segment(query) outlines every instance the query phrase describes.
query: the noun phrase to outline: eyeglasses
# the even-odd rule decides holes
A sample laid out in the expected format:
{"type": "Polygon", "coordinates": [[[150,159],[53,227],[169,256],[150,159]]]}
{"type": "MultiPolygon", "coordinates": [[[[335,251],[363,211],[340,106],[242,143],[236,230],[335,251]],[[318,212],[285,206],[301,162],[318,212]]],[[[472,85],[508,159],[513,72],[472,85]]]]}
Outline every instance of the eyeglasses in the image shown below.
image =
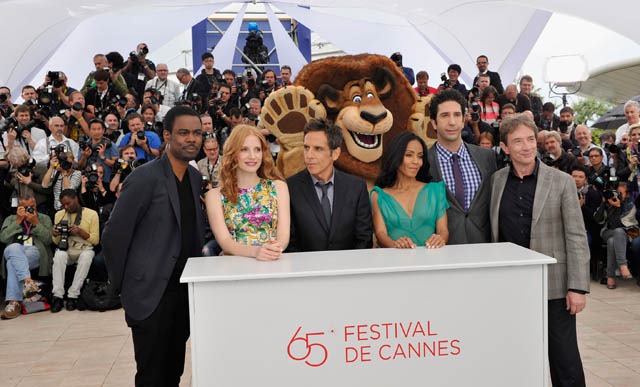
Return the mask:
{"type": "Polygon", "coordinates": [[[602,158],[603,156],[599,154],[592,154],[594,155],[590,155],[587,157],[592,158],[602,158]]]}

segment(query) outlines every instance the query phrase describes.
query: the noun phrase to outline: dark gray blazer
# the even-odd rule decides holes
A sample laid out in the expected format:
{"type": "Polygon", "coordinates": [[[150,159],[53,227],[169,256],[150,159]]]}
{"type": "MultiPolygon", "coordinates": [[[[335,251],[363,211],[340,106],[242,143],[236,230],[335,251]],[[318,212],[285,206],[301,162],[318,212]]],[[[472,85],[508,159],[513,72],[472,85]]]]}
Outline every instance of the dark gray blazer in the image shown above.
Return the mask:
{"type": "Polygon", "coordinates": [[[291,234],[289,247],[287,251],[307,251],[340,250],[372,248],[372,241],[373,233],[371,209],[366,184],[364,180],[335,169],[333,203],[331,225],[326,223],[318,197],[309,172],[305,169],[287,179],[290,197],[291,219],[291,234]]]}
{"type": "MultiPolygon", "coordinates": [[[[143,320],[155,310],[165,290],[179,256],[181,248],[180,213],[180,205],[176,181],[168,157],[164,155],[159,159],[153,160],[138,168],[127,177],[102,235],[104,253],[110,277],[115,289],[121,291],[121,300],[126,313],[135,320],[143,320]]],[[[196,233],[194,251],[201,251],[204,240],[204,215],[200,203],[201,174],[193,167],[189,165],[188,170],[196,211],[194,219],[196,233]]]]}
{"type": "MultiPolygon", "coordinates": [[[[447,212],[448,218],[449,240],[447,244],[487,243],[491,240],[489,216],[489,210],[491,190],[491,176],[496,170],[496,159],[493,152],[471,144],[465,144],[470,155],[476,164],[481,175],[482,181],[472,201],[467,215],[448,188],[446,193],[450,206],[447,212]]],[[[437,151],[434,144],[428,151],[429,171],[433,181],[442,181],[443,179],[437,156],[437,151]]]]}
{"type": "MultiPolygon", "coordinates": [[[[578,199],[575,183],[570,175],[547,166],[543,163],[539,163],[537,182],[532,211],[532,219],[530,245],[530,249],[557,259],[557,263],[548,266],[548,299],[560,299],[565,297],[568,289],[588,291],[590,283],[589,272],[590,255],[581,210],[578,199]]],[[[499,238],[499,215],[500,203],[509,172],[509,167],[505,167],[494,174],[492,180],[491,217],[492,239],[497,242],[499,238]]]]}

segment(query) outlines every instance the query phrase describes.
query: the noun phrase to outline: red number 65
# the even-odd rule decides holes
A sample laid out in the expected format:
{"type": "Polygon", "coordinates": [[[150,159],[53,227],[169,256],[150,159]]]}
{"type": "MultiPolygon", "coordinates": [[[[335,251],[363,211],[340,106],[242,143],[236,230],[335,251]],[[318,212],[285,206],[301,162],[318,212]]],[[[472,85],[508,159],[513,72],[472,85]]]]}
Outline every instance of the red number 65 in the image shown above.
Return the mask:
{"type": "Polygon", "coordinates": [[[287,353],[290,358],[297,361],[301,361],[304,360],[306,364],[312,367],[317,367],[323,365],[326,361],[328,357],[328,353],[327,349],[323,344],[317,343],[310,343],[310,337],[324,335],[324,332],[318,332],[308,333],[303,336],[297,337],[301,329],[300,325],[292,337],[287,347],[287,353]],[[315,347],[322,351],[321,360],[315,364],[307,360],[311,355],[311,354],[315,347]],[[292,353],[292,347],[296,344],[303,344],[306,350],[303,356],[297,356],[292,353]]]}

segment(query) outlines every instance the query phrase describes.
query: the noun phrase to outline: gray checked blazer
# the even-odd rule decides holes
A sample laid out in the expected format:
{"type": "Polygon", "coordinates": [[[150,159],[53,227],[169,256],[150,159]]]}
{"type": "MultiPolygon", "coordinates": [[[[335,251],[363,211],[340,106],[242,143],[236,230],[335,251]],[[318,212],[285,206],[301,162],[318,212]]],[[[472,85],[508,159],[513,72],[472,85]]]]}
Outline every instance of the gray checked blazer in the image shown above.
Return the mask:
{"type": "MultiPolygon", "coordinates": [[[[589,262],[590,258],[586,233],[580,208],[575,183],[570,175],[547,166],[543,163],[539,163],[537,182],[533,206],[530,249],[554,258],[559,262],[548,266],[548,299],[559,299],[565,297],[568,289],[589,291],[589,262]]],[[[502,196],[509,172],[509,167],[505,167],[494,173],[492,181],[491,212],[491,221],[492,241],[497,242],[499,238],[499,209],[502,196]]]]}

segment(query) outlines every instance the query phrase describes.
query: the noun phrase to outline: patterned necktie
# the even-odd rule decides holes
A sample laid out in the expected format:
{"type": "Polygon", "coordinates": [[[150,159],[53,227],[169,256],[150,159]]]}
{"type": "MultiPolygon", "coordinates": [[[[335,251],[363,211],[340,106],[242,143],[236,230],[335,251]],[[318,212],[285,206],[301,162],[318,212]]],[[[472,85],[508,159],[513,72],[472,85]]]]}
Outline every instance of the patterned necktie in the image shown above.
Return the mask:
{"type": "Polygon", "coordinates": [[[455,195],[456,199],[462,207],[466,212],[465,201],[465,194],[462,173],[460,166],[458,154],[452,154],[452,162],[453,160],[452,166],[454,178],[455,186],[455,195]]]}
{"type": "Polygon", "coordinates": [[[324,184],[320,182],[316,182],[316,186],[320,187],[322,191],[321,205],[327,225],[330,226],[331,222],[331,212],[332,214],[331,205],[328,196],[328,188],[331,182],[324,184]]]}

